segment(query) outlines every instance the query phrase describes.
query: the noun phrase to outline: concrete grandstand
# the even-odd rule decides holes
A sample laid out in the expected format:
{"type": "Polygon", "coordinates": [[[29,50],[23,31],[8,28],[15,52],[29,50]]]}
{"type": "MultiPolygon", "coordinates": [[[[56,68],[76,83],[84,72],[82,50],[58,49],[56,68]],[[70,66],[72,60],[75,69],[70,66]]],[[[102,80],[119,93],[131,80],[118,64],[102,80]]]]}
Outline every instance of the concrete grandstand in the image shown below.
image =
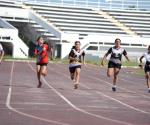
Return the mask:
{"type": "MultiPolygon", "coordinates": [[[[127,3],[123,2],[123,0],[119,0],[120,2],[116,3],[111,0],[90,2],[90,0],[56,0],[55,2],[51,0],[45,0],[40,2],[36,0],[0,0],[0,16],[1,28],[0,33],[1,37],[7,36],[10,37],[15,37],[18,39],[12,39],[10,42],[14,48],[12,53],[13,57],[26,58],[28,57],[28,49],[24,42],[18,36],[17,30],[34,42],[39,35],[41,35],[54,46],[55,50],[55,56],[62,58],[65,58],[70,50],[71,47],[76,40],[80,40],[82,44],[82,49],[85,49],[87,54],[89,58],[95,56],[96,58],[99,56],[101,57],[107,49],[113,45],[115,38],[119,37],[122,41],[122,46],[128,50],[129,55],[136,58],[145,51],[150,41],[150,12],[148,9],[148,3],[142,4],[139,0],[135,0],[139,2],[127,3]],[[14,28],[17,34],[3,34],[4,30],[9,28],[3,26],[5,22],[14,28]],[[17,45],[17,47],[14,46],[17,45]]],[[[4,43],[8,41],[3,39],[0,41],[4,43]]]]}

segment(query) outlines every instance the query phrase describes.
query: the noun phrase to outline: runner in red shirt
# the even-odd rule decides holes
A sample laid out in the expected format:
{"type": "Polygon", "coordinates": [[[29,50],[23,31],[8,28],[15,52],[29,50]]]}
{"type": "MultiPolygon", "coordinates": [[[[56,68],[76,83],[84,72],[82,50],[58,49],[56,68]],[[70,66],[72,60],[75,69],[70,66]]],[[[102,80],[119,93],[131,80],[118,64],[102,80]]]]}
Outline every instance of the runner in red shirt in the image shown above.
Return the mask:
{"type": "Polygon", "coordinates": [[[42,37],[39,37],[37,40],[37,45],[34,52],[35,54],[36,56],[37,54],[37,64],[36,62],[37,68],[37,75],[39,83],[37,87],[40,88],[41,88],[42,85],[41,78],[42,75],[45,76],[47,75],[47,67],[49,56],[48,57],[49,50],[49,46],[46,44],[44,44],[44,41],[42,37]]]}

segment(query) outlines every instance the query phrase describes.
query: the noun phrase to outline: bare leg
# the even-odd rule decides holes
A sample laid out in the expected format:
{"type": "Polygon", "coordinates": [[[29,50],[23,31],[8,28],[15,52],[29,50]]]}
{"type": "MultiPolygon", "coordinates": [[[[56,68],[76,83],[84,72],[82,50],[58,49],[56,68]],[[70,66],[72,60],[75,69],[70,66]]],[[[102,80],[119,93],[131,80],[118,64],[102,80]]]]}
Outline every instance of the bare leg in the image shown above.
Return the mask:
{"type": "Polygon", "coordinates": [[[150,73],[148,71],[146,74],[146,78],[147,82],[148,91],[150,94],[150,73]]]}
{"type": "Polygon", "coordinates": [[[112,91],[116,91],[116,84],[118,79],[118,75],[120,70],[119,68],[115,68],[114,71],[113,84],[112,91]]]}
{"type": "Polygon", "coordinates": [[[41,66],[41,71],[40,71],[43,76],[46,76],[47,74],[47,66],[41,66]]]}
{"type": "Polygon", "coordinates": [[[80,77],[81,68],[77,68],[75,72],[75,86],[74,86],[76,90],[78,88],[80,77]]]}
{"type": "Polygon", "coordinates": [[[38,81],[39,83],[37,87],[40,88],[42,84],[41,79],[41,66],[39,65],[37,65],[37,75],[38,81]]]}
{"type": "Polygon", "coordinates": [[[109,77],[113,76],[114,72],[114,68],[108,68],[107,71],[107,76],[109,77]]]}
{"type": "Polygon", "coordinates": [[[116,68],[115,67],[114,72],[113,85],[116,85],[118,78],[118,76],[120,69],[116,68]]]}
{"type": "Polygon", "coordinates": [[[75,73],[70,73],[71,80],[74,80],[75,76],[75,73]]]}

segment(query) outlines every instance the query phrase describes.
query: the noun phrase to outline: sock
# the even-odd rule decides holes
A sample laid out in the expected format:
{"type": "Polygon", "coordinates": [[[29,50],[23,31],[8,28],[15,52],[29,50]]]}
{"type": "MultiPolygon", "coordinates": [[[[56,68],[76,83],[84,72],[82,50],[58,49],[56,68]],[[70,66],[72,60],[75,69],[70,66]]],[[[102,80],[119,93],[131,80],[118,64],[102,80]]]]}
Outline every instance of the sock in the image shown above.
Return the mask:
{"type": "Polygon", "coordinates": [[[113,85],[114,88],[116,88],[116,85],[113,85]]]}

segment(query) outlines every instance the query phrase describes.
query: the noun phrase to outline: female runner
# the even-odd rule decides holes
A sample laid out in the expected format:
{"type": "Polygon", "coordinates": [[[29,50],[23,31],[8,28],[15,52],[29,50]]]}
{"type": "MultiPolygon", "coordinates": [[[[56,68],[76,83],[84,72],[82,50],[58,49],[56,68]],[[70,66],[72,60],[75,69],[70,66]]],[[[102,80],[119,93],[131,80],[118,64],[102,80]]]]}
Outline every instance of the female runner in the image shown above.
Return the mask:
{"type": "Polygon", "coordinates": [[[121,59],[122,61],[122,56],[123,54],[128,61],[129,61],[129,59],[127,55],[127,53],[125,49],[121,48],[121,41],[118,37],[115,41],[115,46],[111,47],[108,51],[104,56],[101,63],[102,67],[104,65],[104,61],[110,53],[111,55],[110,59],[108,63],[107,76],[109,77],[113,76],[113,84],[112,91],[116,91],[116,85],[118,77],[119,72],[121,68],[122,63],[121,59]]]}
{"type": "Polygon", "coordinates": [[[38,81],[39,83],[37,87],[40,88],[41,88],[42,84],[41,79],[42,74],[44,76],[48,75],[47,74],[47,67],[49,56],[48,57],[49,50],[49,46],[46,44],[44,44],[44,41],[42,37],[40,36],[37,40],[37,45],[35,49],[35,55],[37,55],[37,64],[36,62],[37,68],[37,75],[38,81]]]}
{"type": "Polygon", "coordinates": [[[144,57],[146,61],[144,69],[147,83],[148,91],[150,94],[150,45],[148,48],[148,52],[141,56],[140,59],[140,65],[139,65],[142,69],[143,67],[142,60],[144,57]]]}
{"type": "Polygon", "coordinates": [[[75,45],[71,50],[69,54],[69,57],[68,57],[70,61],[69,64],[69,68],[71,79],[74,80],[74,89],[77,89],[79,84],[79,82],[80,76],[82,61],[84,65],[85,63],[85,58],[84,60],[85,52],[80,49],[80,45],[81,45],[80,41],[76,41],[75,44],[75,45]]]}

